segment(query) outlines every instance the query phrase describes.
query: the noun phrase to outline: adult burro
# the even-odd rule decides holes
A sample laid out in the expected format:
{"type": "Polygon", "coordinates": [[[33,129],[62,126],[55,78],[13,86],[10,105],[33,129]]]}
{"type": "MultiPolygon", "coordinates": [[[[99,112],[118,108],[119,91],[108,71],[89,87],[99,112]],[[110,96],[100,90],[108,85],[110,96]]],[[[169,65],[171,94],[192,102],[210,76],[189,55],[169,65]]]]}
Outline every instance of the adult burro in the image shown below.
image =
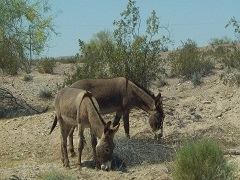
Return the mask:
{"type": "Polygon", "coordinates": [[[93,156],[96,167],[105,170],[111,169],[111,164],[113,152],[115,145],[113,140],[114,136],[117,131],[119,127],[119,123],[111,129],[110,126],[111,122],[105,123],[101,117],[99,113],[99,106],[96,100],[90,92],[84,90],[73,88],[66,87],[59,91],[55,99],[54,106],[55,104],[56,113],[55,117],[50,133],[52,132],[58,122],[60,124],[61,140],[61,144],[62,162],[65,167],[69,167],[69,160],[67,150],[67,137],[70,131],[73,127],[78,126],[79,141],[78,146],[78,168],[81,169],[81,157],[82,151],[84,147],[84,128],[90,128],[92,146],[93,150],[93,156]]]}
{"type": "MultiPolygon", "coordinates": [[[[105,114],[109,113],[116,112],[116,115],[114,120],[113,125],[114,126],[119,123],[121,116],[123,116],[124,128],[127,137],[130,137],[129,132],[129,114],[132,108],[137,107],[149,113],[150,114],[149,121],[151,128],[155,135],[155,139],[159,140],[163,134],[163,121],[165,117],[163,110],[162,102],[161,97],[161,92],[156,96],[151,92],[147,89],[123,77],[116,77],[118,78],[102,79],[85,79],[77,81],[70,86],[76,88],[83,89],[91,92],[96,99],[99,105],[101,114],[105,114]]],[[[73,135],[74,127],[69,134],[69,149],[74,157],[73,139],[73,135]]]]}

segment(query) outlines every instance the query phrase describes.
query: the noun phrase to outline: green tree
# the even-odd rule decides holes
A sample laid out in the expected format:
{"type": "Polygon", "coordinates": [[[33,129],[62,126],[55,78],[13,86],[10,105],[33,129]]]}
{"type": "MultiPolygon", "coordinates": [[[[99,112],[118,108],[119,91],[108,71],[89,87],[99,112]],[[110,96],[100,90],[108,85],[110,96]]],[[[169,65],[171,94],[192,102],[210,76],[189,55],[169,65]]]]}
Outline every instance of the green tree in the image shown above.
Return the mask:
{"type": "Polygon", "coordinates": [[[159,60],[159,55],[161,51],[167,50],[167,45],[170,41],[170,37],[168,29],[165,27],[160,26],[160,19],[156,16],[156,12],[153,10],[150,17],[147,19],[146,23],[147,27],[145,31],[145,35],[141,35],[140,29],[141,25],[141,21],[139,8],[136,5],[136,1],[129,0],[126,10],[121,13],[122,20],[114,21],[114,25],[118,27],[114,32],[114,36],[116,43],[116,49],[115,53],[114,58],[110,64],[110,70],[118,75],[122,75],[147,87],[151,81],[157,77],[157,73],[163,73],[163,61],[159,60]],[[166,30],[168,36],[164,36],[160,37],[158,36],[160,28],[166,30]]]}
{"type": "Polygon", "coordinates": [[[105,30],[98,33],[87,43],[79,40],[81,62],[85,63],[78,67],[74,73],[67,76],[64,84],[70,84],[78,79],[87,78],[115,77],[120,76],[126,77],[141,84],[146,87],[150,84],[151,80],[155,80],[159,73],[164,73],[163,62],[160,58],[160,52],[167,49],[167,44],[170,42],[169,35],[167,27],[161,27],[159,19],[154,10],[146,22],[147,27],[144,35],[141,35],[140,30],[141,24],[140,13],[135,1],[130,0],[125,11],[121,13],[122,19],[113,23],[118,28],[113,32],[113,36],[109,31],[105,30]],[[164,28],[167,32],[168,36],[163,36],[159,39],[158,35],[160,28],[164,28]]]}
{"type": "Polygon", "coordinates": [[[3,71],[13,74],[15,74],[18,68],[28,65],[28,61],[26,60],[32,59],[32,55],[39,55],[45,48],[50,37],[51,33],[57,34],[52,23],[55,16],[50,15],[51,8],[47,0],[38,0],[33,2],[30,0],[0,0],[0,9],[1,13],[0,20],[0,56],[1,54],[0,64],[3,71]]]}

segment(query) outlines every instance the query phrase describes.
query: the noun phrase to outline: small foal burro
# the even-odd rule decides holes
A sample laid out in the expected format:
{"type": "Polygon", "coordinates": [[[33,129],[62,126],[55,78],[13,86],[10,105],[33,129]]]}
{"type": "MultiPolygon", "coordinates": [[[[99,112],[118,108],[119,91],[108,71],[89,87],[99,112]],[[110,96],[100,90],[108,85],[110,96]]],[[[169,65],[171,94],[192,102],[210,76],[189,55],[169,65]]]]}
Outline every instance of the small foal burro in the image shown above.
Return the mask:
{"type": "Polygon", "coordinates": [[[93,156],[96,167],[103,170],[107,170],[111,169],[111,164],[113,152],[115,145],[113,139],[115,134],[119,128],[119,124],[112,128],[110,128],[111,122],[105,123],[101,117],[99,113],[99,106],[96,100],[90,92],[84,90],[66,87],[60,90],[55,99],[55,105],[56,113],[54,121],[50,133],[52,132],[58,121],[60,125],[61,138],[61,142],[62,162],[65,167],[69,167],[69,160],[67,150],[67,137],[72,127],[78,126],[79,143],[78,144],[78,168],[81,169],[81,157],[82,151],[84,147],[84,128],[90,128],[91,135],[91,139],[93,151],[93,156]]]}

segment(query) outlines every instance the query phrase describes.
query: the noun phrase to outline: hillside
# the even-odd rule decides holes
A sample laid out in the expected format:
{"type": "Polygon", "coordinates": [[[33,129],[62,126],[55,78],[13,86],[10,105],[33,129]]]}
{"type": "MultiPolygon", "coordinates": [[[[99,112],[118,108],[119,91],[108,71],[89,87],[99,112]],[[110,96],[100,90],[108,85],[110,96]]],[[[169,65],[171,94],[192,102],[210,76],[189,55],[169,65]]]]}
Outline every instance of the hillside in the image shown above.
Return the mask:
{"type": "MultiPolygon", "coordinates": [[[[62,167],[60,156],[60,134],[58,126],[50,136],[49,133],[53,120],[54,112],[53,103],[53,99],[47,100],[41,100],[38,96],[39,91],[43,88],[48,88],[55,94],[57,93],[58,85],[63,82],[63,71],[71,71],[71,64],[58,64],[54,70],[54,74],[41,74],[34,70],[32,74],[34,80],[27,82],[23,80],[23,73],[16,77],[4,76],[0,78],[0,86],[9,89],[15,96],[26,100],[28,104],[40,109],[49,108],[46,113],[0,120],[0,155],[1,159],[0,168],[0,179],[10,178],[15,176],[22,179],[42,179],[44,175],[50,172],[61,172],[82,179],[167,179],[171,179],[171,164],[174,153],[179,144],[202,137],[210,137],[218,140],[225,151],[232,149],[240,150],[240,93],[239,88],[235,86],[231,87],[223,85],[219,77],[221,73],[222,69],[215,69],[213,73],[207,77],[203,77],[203,83],[199,86],[194,87],[191,82],[187,81],[184,82],[176,78],[168,78],[166,87],[158,87],[156,83],[152,85],[151,89],[154,93],[161,92],[163,96],[163,101],[166,117],[164,123],[164,136],[160,145],[152,140],[153,136],[148,121],[148,115],[141,110],[133,109],[130,115],[130,129],[131,141],[126,139],[121,125],[120,130],[117,134],[115,140],[117,144],[116,151],[116,155],[125,162],[126,166],[124,169],[119,169],[109,172],[97,171],[88,166],[91,159],[91,150],[90,143],[87,144],[83,153],[83,157],[86,165],[81,172],[77,172],[75,165],[77,158],[70,158],[71,169],[67,170],[62,167]],[[130,152],[134,155],[136,162],[129,162],[129,159],[124,159],[123,155],[129,155],[130,152]]],[[[240,156],[225,154],[228,159],[238,164],[238,174],[240,178],[240,156]]],[[[104,120],[113,120],[113,115],[104,115],[104,120]]],[[[75,134],[75,143],[77,143],[77,135],[75,134]]]]}

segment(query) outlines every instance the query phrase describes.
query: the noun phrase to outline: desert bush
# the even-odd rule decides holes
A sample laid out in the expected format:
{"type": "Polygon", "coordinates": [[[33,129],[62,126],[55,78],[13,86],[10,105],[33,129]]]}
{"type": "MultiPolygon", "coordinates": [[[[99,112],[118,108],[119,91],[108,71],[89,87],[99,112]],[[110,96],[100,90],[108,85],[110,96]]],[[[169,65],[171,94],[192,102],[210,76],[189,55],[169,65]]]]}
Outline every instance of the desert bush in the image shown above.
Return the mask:
{"type": "Polygon", "coordinates": [[[212,46],[217,46],[227,44],[232,44],[237,43],[235,41],[230,38],[226,36],[222,37],[224,38],[213,38],[209,40],[208,44],[212,46]]]}
{"type": "Polygon", "coordinates": [[[200,51],[195,41],[189,39],[185,42],[183,42],[183,46],[180,49],[169,54],[168,59],[169,62],[171,67],[171,73],[179,77],[183,77],[187,79],[194,79],[198,78],[198,82],[199,81],[201,77],[200,75],[207,75],[214,68],[214,64],[213,62],[209,60],[207,55],[204,51],[200,51]]]}
{"type": "Polygon", "coordinates": [[[215,61],[220,63],[225,67],[229,68],[233,68],[240,69],[240,49],[238,45],[222,45],[214,47],[211,54],[212,58],[214,58],[215,61]]]}
{"type": "Polygon", "coordinates": [[[23,78],[24,81],[31,81],[33,78],[34,77],[30,74],[25,74],[23,78]]]}
{"type": "Polygon", "coordinates": [[[229,86],[237,85],[239,88],[240,84],[240,49],[238,45],[224,45],[226,46],[221,45],[216,47],[212,50],[211,56],[215,61],[220,63],[224,68],[224,72],[222,74],[221,72],[220,78],[226,86],[227,85],[231,85],[229,86]]]}
{"type": "Polygon", "coordinates": [[[224,72],[220,74],[220,80],[222,80],[224,85],[234,86],[235,85],[239,87],[240,87],[240,74],[239,70],[233,69],[225,69],[225,71],[224,72]]]}
{"type": "Polygon", "coordinates": [[[90,62],[91,63],[87,62],[89,63],[86,63],[76,66],[74,72],[71,74],[65,73],[64,71],[64,76],[65,76],[64,80],[63,85],[60,86],[62,87],[66,87],[64,86],[70,85],[78,80],[83,79],[89,78],[87,79],[94,78],[104,78],[109,77],[108,73],[106,69],[106,66],[102,63],[94,63],[94,64],[90,62]]]}
{"type": "Polygon", "coordinates": [[[191,142],[177,151],[174,162],[173,167],[173,178],[181,180],[189,179],[187,180],[203,179],[207,179],[211,180],[216,179],[235,179],[236,170],[233,164],[229,164],[225,158],[221,149],[217,142],[211,140],[203,139],[195,142],[191,142]]]}
{"type": "Polygon", "coordinates": [[[201,84],[202,82],[202,78],[203,76],[201,72],[196,72],[198,73],[194,73],[193,76],[192,74],[190,79],[194,86],[195,85],[196,86],[201,84]]]}
{"type": "Polygon", "coordinates": [[[49,171],[51,172],[46,172],[46,173],[42,175],[42,179],[45,180],[73,180],[78,179],[71,176],[66,174],[66,173],[55,171],[49,171]]]}
{"type": "Polygon", "coordinates": [[[144,86],[144,87],[148,87],[152,80],[156,80],[159,73],[164,73],[164,62],[160,56],[160,52],[167,50],[167,45],[170,41],[170,36],[167,28],[160,25],[160,21],[155,11],[152,11],[151,16],[146,21],[146,28],[145,35],[141,35],[139,29],[141,25],[140,13],[135,1],[129,0],[126,10],[121,13],[122,18],[118,21],[114,21],[114,25],[117,26],[113,33],[105,30],[98,33],[87,43],[79,40],[81,62],[85,63],[86,65],[77,68],[75,73],[66,76],[65,84],[79,80],[79,78],[101,78],[101,76],[105,78],[123,76],[144,86]],[[166,30],[167,36],[163,35],[159,37],[159,30],[161,29],[166,30]]]}
{"type": "Polygon", "coordinates": [[[39,94],[38,93],[39,98],[44,99],[52,99],[53,98],[53,94],[51,90],[45,87],[44,87],[40,89],[39,94]]]}
{"type": "Polygon", "coordinates": [[[54,58],[44,58],[39,60],[38,60],[37,64],[37,68],[40,73],[47,73],[52,74],[53,72],[53,68],[55,67],[56,61],[55,62],[54,58]]]}

